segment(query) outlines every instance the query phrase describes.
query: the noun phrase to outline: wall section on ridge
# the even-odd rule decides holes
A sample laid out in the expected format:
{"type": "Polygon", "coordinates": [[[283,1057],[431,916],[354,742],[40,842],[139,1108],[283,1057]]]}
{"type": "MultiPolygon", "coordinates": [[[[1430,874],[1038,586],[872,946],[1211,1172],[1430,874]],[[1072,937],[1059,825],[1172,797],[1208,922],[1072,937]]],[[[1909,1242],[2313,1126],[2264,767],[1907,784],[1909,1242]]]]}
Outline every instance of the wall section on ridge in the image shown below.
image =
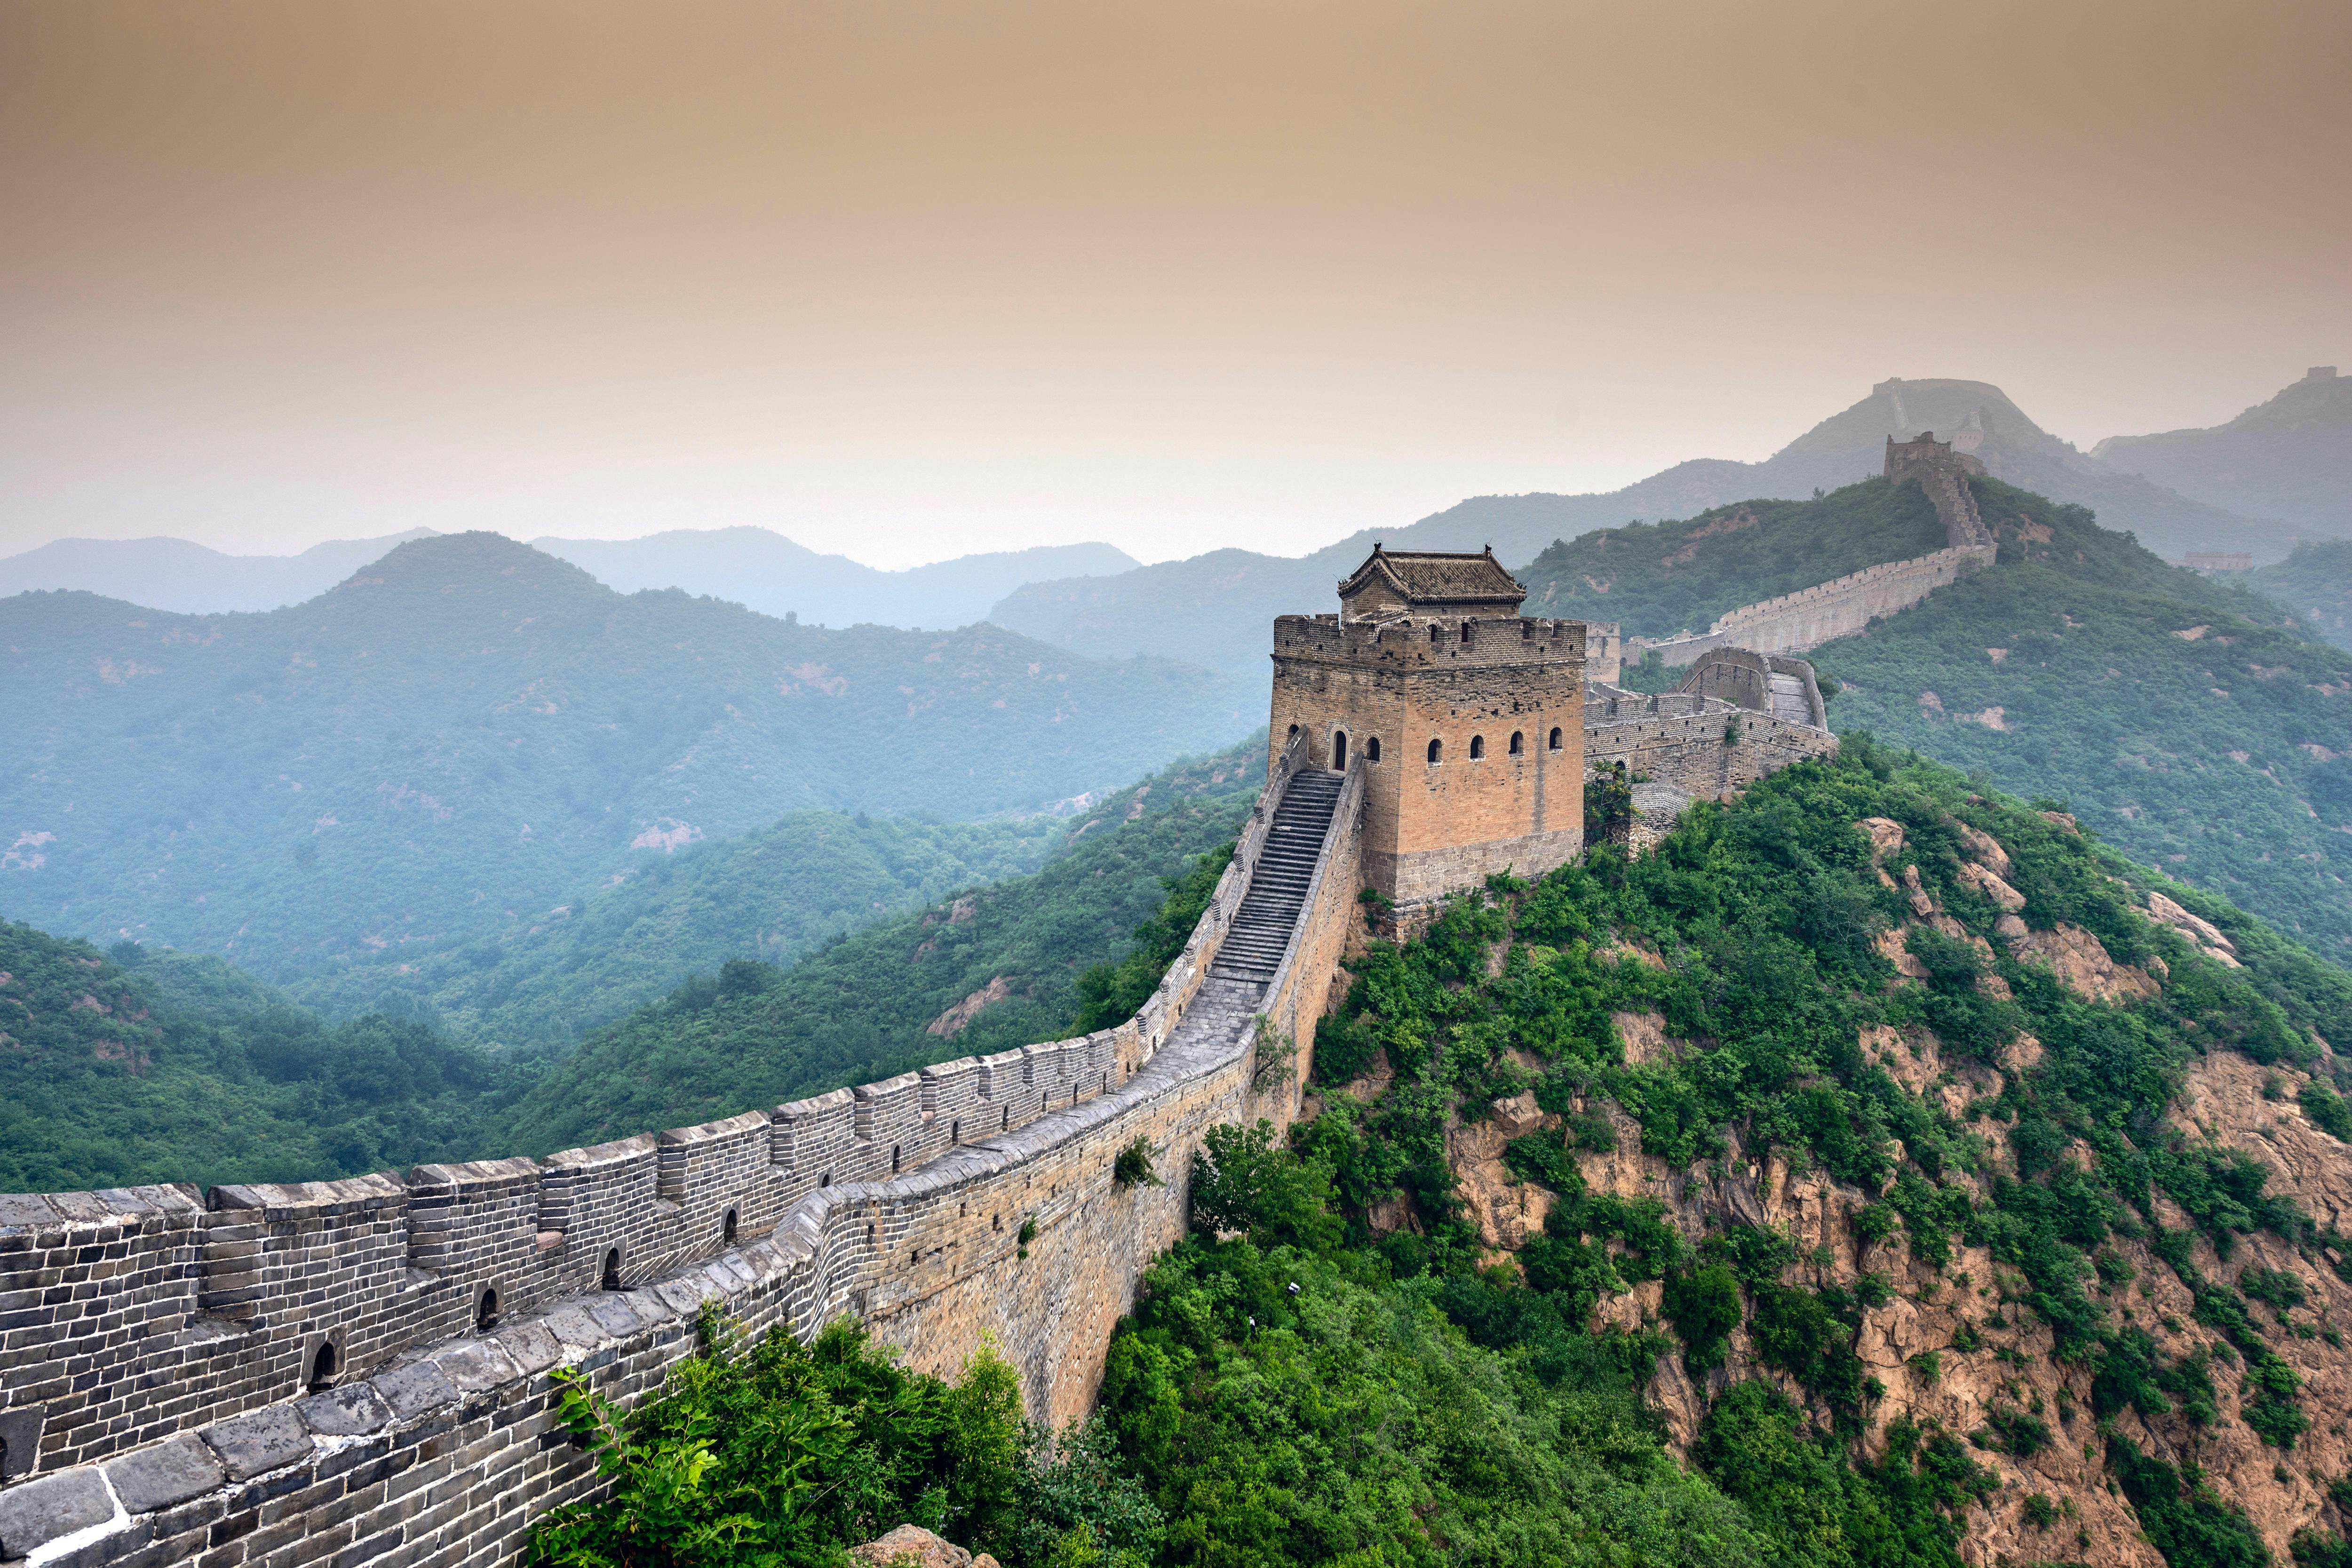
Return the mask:
{"type": "Polygon", "coordinates": [[[1192,1154],[1210,1125],[1292,1115],[1338,957],[1356,931],[1363,768],[1349,769],[1290,946],[1258,1007],[1297,1051],[1260,1062],[1248,1026],[1181,1028],[1237,911],[1300,750],[1278,757],[1234,857],[1178,961],[1137,1017],[1093,1036],[952,1063],[763,1112],[532,1160],[421,1167],[404,1183],[387,1176],[287,1187],[166,1188],[0,1199],[0,1289],[14,1323],[0,1330],[0,1440],[15,1483],[0,1490],[0,1558],[89,1564],[500,1565],[515,1559],[533,1517],[600,1486],[590,1461],[557,1431],[549,1371],[568,1364],[624,1404],[653,1390],[695,1343],[694,1315],[711,1300],[754,1334],[779,1326],[803,1336],[850,1312],[920,1369],[953,1374],[980,1344],[995,1342],[1020,1367],[1032,1414],[1066,1422],[1090,1407],[1107,1341],[1149,1258],[1181,1236],[1192,1154]],[[1118,1152],[1141,1138],[1167,1184],[1120,1188],[1111,1173],[1118,1152]]]}

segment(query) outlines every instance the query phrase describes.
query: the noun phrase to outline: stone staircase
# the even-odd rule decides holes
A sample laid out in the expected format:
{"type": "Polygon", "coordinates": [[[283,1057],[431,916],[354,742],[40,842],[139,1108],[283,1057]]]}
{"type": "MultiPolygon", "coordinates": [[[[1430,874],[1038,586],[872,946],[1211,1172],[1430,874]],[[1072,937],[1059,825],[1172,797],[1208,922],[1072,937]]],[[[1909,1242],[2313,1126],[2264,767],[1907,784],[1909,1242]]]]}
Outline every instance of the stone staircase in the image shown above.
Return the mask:
{"type": "Polygon", "coordinates": [[[1278,806],[1243,902],[1212,963],[1209,977],[1248,982],[1262,987],[1272,981],[1295,931],[1345,776],[1338,772],[1305,768],[1292,778],[1278,806]]]}
{"type": "Polygon", "coordinates": [[[1310,768],[1295,775],[1285,793],[1241,907],[1197,993],[1164,1047],[1230,1041],[1245,1035],[1299,921],[1307,889],[1343,782],[1341,773],[1310,768]]]}

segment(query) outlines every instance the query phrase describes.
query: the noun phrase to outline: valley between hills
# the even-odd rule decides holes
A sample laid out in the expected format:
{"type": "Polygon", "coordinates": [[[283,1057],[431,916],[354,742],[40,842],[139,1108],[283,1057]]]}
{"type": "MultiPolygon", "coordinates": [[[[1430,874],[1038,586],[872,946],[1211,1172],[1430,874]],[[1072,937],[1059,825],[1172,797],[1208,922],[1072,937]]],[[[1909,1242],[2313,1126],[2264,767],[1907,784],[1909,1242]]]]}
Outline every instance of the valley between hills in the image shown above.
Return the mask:
{"type": "MultiPolygon", "coordinates": [[[[1416,936],[1356,938],[1312,1044],[1310,1095],[1287,1138],[1223,1129],[1191,1170],[1121,1175],[1187,1183],[1192,1233],[1152,1265],[1102,1364],[1097,1414],[1055,1440],[1027,1431],[986,1357],[953,1379],[905,1372],[847,1331],[708,1366],[647,1405],[638,1479],[696,1452],[725,1488],[673,1500],[669,1526],[835,1553],[889,1519],[920,1519],[1006,1563],[1447,1563],[2240,1565],[2350,1563],[2352,1076],[2345,835],[2352,832],[2352,681],[2331,544],[2233,580],[2173,567],[2084,506],[1990,476],[1973,481],[1994,564],[1810,654],[1843,747],[1684,816],[1639,856],[1599,834],[1578,863],[1466,891],[1416,936]],[[818,1438],[878,1390],[909,1418],[856,1508],[804,1506],[778,1489],[777,1451],[831,1465],[818,1438]]],[[[0,933],[0,1184],[34,1192],[167,1182],[295,1182],[596,1143],[1108,1026],[1148,997],[1193,929],[1265,774],[1263,686],[1241,670],[1055,633],[806,626],[676,591],[614,592],[569,563],[488,534],[406,542],[320,598],[257,616],[181,616],[68,592],[0,600],[10,677],[37,703],[12,793],[0,933]]],[[[1528,609],[1665,637],[1748,603],[1941,547],[1943,532],[1917,489],[1867,478],[1797,500],[1711,500],[1687,518],[1589,529],[1524,550],[1528,609]]],[[[1225,585],[1171,623],[1209,648],[1289,572],[1202,558],[1225,585]]],[[[603,1527],[583,1514],[542,1525],[551,1552],[603,1527]]],[[[1624,672],[1635,690],[1672,687],[1654,660],[1624,672]]]]}

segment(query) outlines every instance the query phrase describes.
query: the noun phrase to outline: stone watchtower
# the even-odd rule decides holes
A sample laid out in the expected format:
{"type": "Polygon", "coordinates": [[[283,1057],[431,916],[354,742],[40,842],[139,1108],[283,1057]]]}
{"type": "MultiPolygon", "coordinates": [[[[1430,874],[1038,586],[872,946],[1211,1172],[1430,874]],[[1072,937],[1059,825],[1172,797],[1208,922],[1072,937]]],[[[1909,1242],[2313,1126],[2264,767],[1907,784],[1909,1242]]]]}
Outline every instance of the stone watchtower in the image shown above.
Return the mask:
{"type": "Polygon", "coordinates": [[[1376,545],[1368,561],[1339,585],[1339,615],[1279,616],[1276,622],[1270,748],[1277,759],[1294,736],[1304,736],[1307,765],[1346,771],[1352,761],[1367,772],[1361,854],[1365,882],[1403,907],[1478,885],[1491,872],[1537,876],[1576,857],[1582,849],[1584,625],[1519,616],[1526,591],[1486,551],[1475,553],[1390,552],[1376,545]]]}

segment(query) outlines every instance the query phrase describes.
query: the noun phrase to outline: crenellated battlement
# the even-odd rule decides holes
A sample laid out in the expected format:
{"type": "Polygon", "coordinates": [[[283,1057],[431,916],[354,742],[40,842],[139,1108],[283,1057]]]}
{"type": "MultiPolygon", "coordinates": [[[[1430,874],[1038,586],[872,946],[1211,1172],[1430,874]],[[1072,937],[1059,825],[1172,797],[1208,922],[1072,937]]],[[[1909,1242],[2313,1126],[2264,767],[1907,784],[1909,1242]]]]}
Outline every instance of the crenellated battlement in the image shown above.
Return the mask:
{"type": "Polygon", "coordinates": [[[37,1435],[9,1448],[19,1472],[99,1461],[172,1433],[368,1374],[417,1348],[480,1331],[582,1292],[636,1286],[772,1233],[797,1205],[829,1187],[887,1182],[922,1168],[960,1146],[1004,1135],[1108,1092],[1149,1060],[1157,1037],[1141,1017],[1091,1036],[950,1062],[760,1111],[549,1155],[418,1166],[407,1173],[287,1185],[180,1186],[0,1198],[0,1259],[16,1321],[5,1342],[5,1412],[37,1412],[37,1435]],[[170,1398],[132,1399],[127,1390],[162,1385],[170,1398]]]}
{"type": "Polygon", "coordinates": [[[1871,621],[1906,607],[1969,574],[1996,563],[1998,542],[1982,519],[1967,479],[1985,473],[1984,464],[1927,434],[1911,442],[1887,441],[1885,478],[1897,484],[1916,481],[1947,527],[1948,548],[1923,556],[1874,565],[1795,593],[1733,609],[1717,619],[1706,633],[1657,640],[1628,638],[1624,648],[1629,658],[1654,650],[1667,665],[1682,665],[1713,649],[1736,645],[1769,653],[1797,653],[1865,629],[1871,621]]]}
{"type": "Polygon", "coordinates": [[[624,1400],[650,1390],[692,1345],[695,1310],[714,1298],[754,1332],[780,1325],[803,1336],[850,1312],[925,1369],[951,1373],[984,1342],[1014,1358],[1033,1412],[1066,1422],[1089,1405],[1104,1345],[1146,1262],[1181,1235],[1191,1152],[1210,1125],[1294,1110],[1305,1059],[1271,1077],[1255,1058],[1255,1016],[1290,1039],[1311,1040],[1341,948],[1358,929],[1362,769],[1341,785],[1297,921],[1275,973],[1196,1007],[1304,754],[1283,753],[1187,946],[1135,1017],[1087,1036],[961,1059],[757,1111],[548,1155],[441,1164],[333,1182],[0,1196],[0,1560],[75,1545],[76,1562],[171,1563],[252,1541],[241,1562],[498,1565],[513,1560],[531,1516],[601,1485],[587,1457],[556,1438],[549,1369],[571,1364],[624,1400]],[[1111,1178],[1118,1151],[1142,1141],[1168,1184],[1121,1190],[1111,1178]]]}
{"type": "Polygon", "coordinates": [[[1580,621],[1500,616],[1420,616],[1398,614],[1375,619],[1349,619],[1329,615],[1277,616],[1275,627],[1276,658],[1318,659],[1404,671],[1525,667],[1532,662],[1571,661],[1581,666],[1586,655],[1586,626],[1580,621]]]}

